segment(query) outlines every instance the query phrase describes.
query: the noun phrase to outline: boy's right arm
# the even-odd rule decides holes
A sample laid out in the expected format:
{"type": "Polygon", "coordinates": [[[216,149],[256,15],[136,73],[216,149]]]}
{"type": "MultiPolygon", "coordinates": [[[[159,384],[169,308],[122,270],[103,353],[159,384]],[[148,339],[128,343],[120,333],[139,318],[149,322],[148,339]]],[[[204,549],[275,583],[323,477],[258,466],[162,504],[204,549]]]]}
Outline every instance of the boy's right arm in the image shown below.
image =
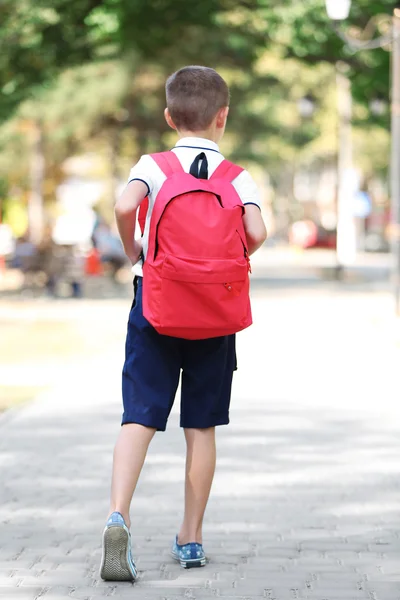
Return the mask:
{"type": "Polygon", "coordinates": [[[150,195],[153,186],[152,177],[152,170],[154,167],[154,162],[149,155],[144,155],[140,159],[133,167],[130,172],[128,183],[121,196],[116,203],[115,208],[115,215],[118,229],[124,248],[126,254],[133,264],[137,264],[142,252],[142,241],[134,239],[136,227],[136,216],[139,206],[146,196],[150,195]]]}
{"type": "Polygon", "coordinates": [[[247,204],[245,207],[245,213],[243,216],[243,221],[248,247],[248,251],[250,255],[260,248],[267,238],[267,232],[265,224],[259,207],[252,204],[247,204]]]}
{"type": "Polygon", "coordinates": [[[127,257],[131,260],[132,264],[136,264],[140,257],[142,250],[142,245],[141,240],[134,240],[136,225],[136,216],[137,210],[141,203],[148,194],[148,188],[147,184],[139,180],[133,180],[127,186],[121,196],[117,201],[115,207],[115,215],[118,229],[123,246],[127,257]]]}

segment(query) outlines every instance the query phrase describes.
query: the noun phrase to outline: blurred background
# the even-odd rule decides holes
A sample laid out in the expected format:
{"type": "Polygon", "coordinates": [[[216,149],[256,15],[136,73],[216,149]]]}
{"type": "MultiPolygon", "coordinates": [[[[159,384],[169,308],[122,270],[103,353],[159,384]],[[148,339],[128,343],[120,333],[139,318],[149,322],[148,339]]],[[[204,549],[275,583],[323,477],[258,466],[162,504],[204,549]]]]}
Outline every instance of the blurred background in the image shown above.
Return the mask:
{"type": "MultiPolygon", "coordinates": [[[[171,148],[176,140],[163,119],[165,81],[170,73],[189,63],[216,67],[231,87],[230,121],[220,150],[249,169],[261,188],[269,239],[254,261],[253,294],[294,289],[349,291],[362,288],[370,299],[379,292],[385,300],[384,314],[393,316],[392,287],[399,280],[397,232],[400,194],[391,194],[390,179],[399,180],[398,147],[390,170],[390,154],[398,120],[391,121],[391,100],[400,84],[393,75],[399,45],[393,39],[398,3],[391,0],[294,0],[279,4],[271,0],[188,2],[184,0],[79,0],[25,1],[5,0],[0,5],[0,280],[3,365],[18,364],[25,358],[31,360],[33,350],[48,360],[66,352],[76,353],[81,344],[93,346],[93,332],[87,333],[65,321],[66,314],[81,316],[85,302],[106,302],[121,300],[124,311],[132,294],[130,272],[114,225],[113,206],[125,184],[130,169],[141,154],[171,148]],[[51,327],[46,321],[55,310],[51,327]]],[[[9,404],[10,386],[3,384],[3,403],[9,404]]]]}
{"type": "Polygon", "coordinates": [[[154,600],[218,596],[264,598],[398,598],[400,434],[399,406],[400,310],[400,6],[392,0],[0,0],[0,426],[0,587],[21,600],[114,597],[131,593],[154,600]],[[207,517],[207,548],[214,563],[200,574],[184,573],[169,559],[168,548],[176,529],[176,511],[182,504],[185,443],[179,429],[179,406],[174,407],[167,432],[155,438],[138,489],[133,517],[134,548],[141,576],[133,591],[99,582],[100,534],[106,518],[113,446],[118,433],[121,410],[120,386],[127,318],[133,295],[132,276],[116,233],[112,209],[133,165],[142,154],[171,148],[176,140],[164,121],[164,86],[167,76],[188,63],[217,68],[231,87],[231,110],[221,151],[248,169],[260,186],[269,238],[252,259],[252,301],[254,325],[238,336],[238,369],[234,381],[230,427],[219,429],[219,463],[207,517]]]}

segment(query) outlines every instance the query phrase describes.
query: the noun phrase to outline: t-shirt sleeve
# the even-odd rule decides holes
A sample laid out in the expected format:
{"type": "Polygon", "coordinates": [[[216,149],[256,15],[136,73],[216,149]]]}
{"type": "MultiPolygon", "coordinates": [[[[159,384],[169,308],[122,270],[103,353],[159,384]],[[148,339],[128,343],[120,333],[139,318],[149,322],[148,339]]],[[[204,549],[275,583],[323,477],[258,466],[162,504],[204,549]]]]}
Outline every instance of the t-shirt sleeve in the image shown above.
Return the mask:
{"type": "Polygon", "coordinates": [[[261,195],[258,187],[254,180],[248,171],[244,170],[240,174],[232,183],[240,197],[244,205],[252,204],[258,206],[261,210],[261,195]]]}
{"type": "Polygon", "coordinates": [[[132,168],[130,172],[128,180],[128,184],[133,181],[137,180],[141,181],[147,185],[148,190],[148,194],[151,194],[154,186],[152,175],[152,171],[154,171],[154,162],[152,158],[148,155],[143,155],[136,164],[132,168]]]}

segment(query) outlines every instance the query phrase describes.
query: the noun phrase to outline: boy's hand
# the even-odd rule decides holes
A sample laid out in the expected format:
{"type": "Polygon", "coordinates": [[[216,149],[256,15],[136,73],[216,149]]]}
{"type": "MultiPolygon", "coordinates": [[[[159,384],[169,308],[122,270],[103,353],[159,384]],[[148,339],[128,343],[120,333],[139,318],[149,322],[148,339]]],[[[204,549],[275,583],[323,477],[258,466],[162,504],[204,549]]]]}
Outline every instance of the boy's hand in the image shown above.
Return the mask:
{"type": "Polygon", "coordinates": [[[142,240],[135,240],[133,244],[133,248],[132,250],[126,249],[125,252],[129,260],[131,261],[132,265],[135,265],[140,259],[143,249],[142,240]]]}

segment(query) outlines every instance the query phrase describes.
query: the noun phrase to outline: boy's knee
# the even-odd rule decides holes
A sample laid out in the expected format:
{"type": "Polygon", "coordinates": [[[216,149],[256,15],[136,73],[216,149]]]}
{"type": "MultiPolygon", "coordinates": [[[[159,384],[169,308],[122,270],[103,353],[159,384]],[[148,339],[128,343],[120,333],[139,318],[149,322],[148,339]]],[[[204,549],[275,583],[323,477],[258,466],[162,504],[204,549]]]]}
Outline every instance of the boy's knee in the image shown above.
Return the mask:
{"type": "Polygon", "coordinates": [[[187,442],[193,442],[196,440],[200,441],[202,440],[206,440],[210,441],[215,439],[215,427],[209,427],[207,428],[184,428],[184,432],[185,436],[187,442]]]}

